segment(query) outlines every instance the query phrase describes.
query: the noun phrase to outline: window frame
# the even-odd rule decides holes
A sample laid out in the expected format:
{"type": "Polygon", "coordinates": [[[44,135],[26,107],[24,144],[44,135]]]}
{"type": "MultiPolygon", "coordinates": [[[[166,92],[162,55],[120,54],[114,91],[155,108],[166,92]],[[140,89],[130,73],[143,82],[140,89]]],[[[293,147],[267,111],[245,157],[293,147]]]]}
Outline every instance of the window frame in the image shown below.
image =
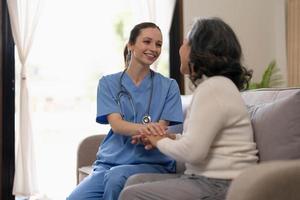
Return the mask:
{"type": "MultiPolygon", "coordinates": [[[[1,119],[0,128],[1,126],[0,135],[0,153],[1,163],[0,161],[1,169],[0,174],[1,178],[0,187],[1,185],[0,194],[1,199],[14,200],[15,198],[12,193],[15,167],[15,48],[11,28],[6,0],[1,0],[0,4],[1,14],[1,45],[0,47],[2,51],[0,51],[1,55],[0,76],[2,81],[0,84],[0,110],[1,114],[0,121],[1,119]]],[[[178,83],[181,94],[184,94],[184,79],[180,72],[180,60],[178,52],[182,41],[183,29],[182,0],[176,0],[176,3],[173,16],[169,39],[170,41],[169,63],[170,69],[170,77],[175,79],[178,83]]]]}

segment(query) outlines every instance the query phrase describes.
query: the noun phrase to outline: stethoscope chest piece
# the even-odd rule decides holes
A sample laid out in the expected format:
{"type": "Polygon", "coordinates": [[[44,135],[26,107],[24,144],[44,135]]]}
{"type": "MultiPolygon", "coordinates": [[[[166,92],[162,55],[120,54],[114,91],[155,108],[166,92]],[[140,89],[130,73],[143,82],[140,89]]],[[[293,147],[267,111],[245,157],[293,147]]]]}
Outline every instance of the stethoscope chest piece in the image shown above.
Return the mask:
{"type": "Polygon", "coordinates": [[[144,117],[143,115],[142,122],[144,124],[152,123],[151,122],[151,117],[149,115],[145,115],[144,117]]]}

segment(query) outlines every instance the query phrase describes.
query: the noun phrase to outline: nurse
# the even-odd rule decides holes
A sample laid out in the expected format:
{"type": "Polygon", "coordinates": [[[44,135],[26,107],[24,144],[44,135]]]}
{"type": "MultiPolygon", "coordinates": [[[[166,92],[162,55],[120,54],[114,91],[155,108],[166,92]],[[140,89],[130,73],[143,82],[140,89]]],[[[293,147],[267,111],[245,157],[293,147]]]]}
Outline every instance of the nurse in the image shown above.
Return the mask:
{"type": "Polygon", "coordinates": [[[105,76],[100,79],[98,87],[97,100],[97,115],[96,120],[98,123],[111,125],[111,129],[99,148],[96,159],[94,163],[92,174],[83,180],[75,189],[67,199],[70,200],[83,200],[87,199],[108,200],[117,200],[120,193],[128,177],[137,173],[171,173],[175,172],[175,161],[149,145],[146,141],[142,139],[138,142],[135,136],[142,132],[156,133],[162,135],[166,134],[166,127],[183,122],[183,116],[179,88],[175,80],[167,78],[158,73],[151,70],[150,65],[157,60],[161,52],[162,44],[162,35],[159,27],[153,23],[146,22],[136,25],[131,31],[128,44],[124,51],[126,59],[126,68],[121,72],[105,76]]]}

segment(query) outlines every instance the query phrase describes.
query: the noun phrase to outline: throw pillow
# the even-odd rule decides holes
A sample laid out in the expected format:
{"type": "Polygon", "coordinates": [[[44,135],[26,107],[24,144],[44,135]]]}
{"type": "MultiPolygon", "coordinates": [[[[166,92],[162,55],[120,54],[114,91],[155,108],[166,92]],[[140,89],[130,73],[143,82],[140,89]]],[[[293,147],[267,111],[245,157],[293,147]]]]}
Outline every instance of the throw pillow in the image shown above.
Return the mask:
{"type": "Polygon", "coordinates": [[[260,161],[276,160],[295,159],[300,159],[300,91],[299,91],[285,98],[281,98],[276,100],[272,102],[254,105],[249,106],[248,109],[251,119],[255,136],[255,140],[259,151],[259,155],[260,161]]]}

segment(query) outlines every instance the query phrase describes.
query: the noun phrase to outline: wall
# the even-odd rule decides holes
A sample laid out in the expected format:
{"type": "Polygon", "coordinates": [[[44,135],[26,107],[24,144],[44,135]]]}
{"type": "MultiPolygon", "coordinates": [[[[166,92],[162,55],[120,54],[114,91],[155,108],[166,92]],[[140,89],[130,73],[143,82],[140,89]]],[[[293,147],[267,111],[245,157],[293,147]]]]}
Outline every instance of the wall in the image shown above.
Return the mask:
{"type": "MultiPolygon", "coordinates": [[[[264,70],[271,60],[275,59],[286,81],[286,59],[285,18],[285,0],[221,0],[183,0],[183,12],[184,30],[185,35],[191,26],[192,22],[195,17],[203,17],[216,16],[221,18],[231,26],[239,38],[243,50],[245,66],[254,70],[253,81],[259,81],[260,80],[264,70]]],[[[190,92],[186,85],[186,93],[190,92]]]]}

